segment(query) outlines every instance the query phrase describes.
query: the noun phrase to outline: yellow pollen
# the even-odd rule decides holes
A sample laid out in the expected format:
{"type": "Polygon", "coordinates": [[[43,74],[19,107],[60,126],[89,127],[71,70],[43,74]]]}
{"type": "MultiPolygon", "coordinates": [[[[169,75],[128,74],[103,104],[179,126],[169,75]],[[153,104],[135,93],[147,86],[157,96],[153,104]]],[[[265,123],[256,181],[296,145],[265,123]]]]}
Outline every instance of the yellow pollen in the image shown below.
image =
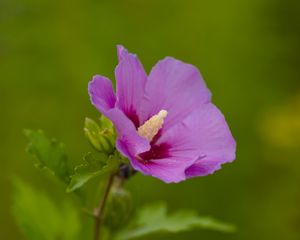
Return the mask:
{"type": "Polygon", "coordinates": [[[159,113],[153,116],[148,120],[141,126],[138,129],[138,134],[142,137],[146,139],[150,142],[158,132],[161,128],[164,122],[164,118],[167,116],[168,112],[165,110],[161,110],[159,113]]]}

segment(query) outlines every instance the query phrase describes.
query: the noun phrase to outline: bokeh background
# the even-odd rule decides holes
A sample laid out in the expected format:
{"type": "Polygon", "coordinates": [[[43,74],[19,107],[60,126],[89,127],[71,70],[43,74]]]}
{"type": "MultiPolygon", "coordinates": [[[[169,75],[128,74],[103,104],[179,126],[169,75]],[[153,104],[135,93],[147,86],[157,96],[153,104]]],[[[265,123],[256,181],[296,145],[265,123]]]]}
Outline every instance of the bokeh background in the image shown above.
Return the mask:
{"type": "Polygon", "coordinates": [[[300,32],[300,2],[296,0],[239,0],[217,1],[182,0],[116,0],[112,1],[90,0],[0,0],[0,151],[1,155],[0,180],[0,239],[25,239],[11,215],[12,196],[12,177],[17,177],[39,189],[56,196],[57,200],[66,197],[62,190],[56,195],[57,183],[52,182],[34,167],[32,158],[25,153],[26,140],[22,133],[22,128],[43,129],[48,136],[57,138],[65,143],[71,162],[75,164],[81,161],[81,156],[90,149],[82,130],[85,116],[97,118],[99,114],[90,104],[87,92],[87,84],[93,74],[99,73],[114,79],[113,72],[117,62],[115,45],[121,43],[131,51],[137,53],[148,73],[156,61],[168,55],[196,65],[200,70],[213,94],[213,101],[224,113],[238,144],[236,161],[223,167],[221,171],[211,176],[194,179],[178,184],[168,185],[150,177],[136,176],[126,185],[132,192],[137,206],[155,201],[166,201],[173,210],[180,208],[194,208],[201,214],[214,216],[237,225],[238,230],[234,235],[198,230],[181,234],[159,236],[155,239],[196,239],[217,240],[254,239],[293,240],[300,239],[300,32]]]}

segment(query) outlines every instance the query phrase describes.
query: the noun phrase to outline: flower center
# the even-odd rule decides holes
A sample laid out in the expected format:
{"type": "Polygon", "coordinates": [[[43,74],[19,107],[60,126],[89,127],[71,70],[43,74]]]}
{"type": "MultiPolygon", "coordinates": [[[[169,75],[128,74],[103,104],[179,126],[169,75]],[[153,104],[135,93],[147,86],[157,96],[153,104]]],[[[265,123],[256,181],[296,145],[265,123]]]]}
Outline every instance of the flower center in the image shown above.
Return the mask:
{"type": "Polygon", "coordinates": [[[168,113],[166,110],[161,110],[159,113],[153,116],[148,120],[141,126],[138,129],[138,134],[142,137],[146,139],[150,142],[152,142],[151,141],[161,128],[163,126],[164,120],[168,113]]]}

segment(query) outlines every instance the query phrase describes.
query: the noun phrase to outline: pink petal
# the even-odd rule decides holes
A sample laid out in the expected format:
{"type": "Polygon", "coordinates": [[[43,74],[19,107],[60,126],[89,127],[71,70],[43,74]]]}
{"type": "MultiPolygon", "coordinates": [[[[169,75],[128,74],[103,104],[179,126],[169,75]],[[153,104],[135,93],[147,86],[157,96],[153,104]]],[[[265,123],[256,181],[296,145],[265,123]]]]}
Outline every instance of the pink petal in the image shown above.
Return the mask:
{"type": "Polygon", "coordinates": [[[170,145],[169,153],[175,157],[186,158],[186,161],[193,159],[197,160],[194,167],[190,167],[187,171],[187,176],[201,176],[209,174],[220,168],[221,163],[232,162],[235,158],[235,154],[236,144],[232,136],[229,128],[225,120],[223,114],[211,103],[200,105],[200,106],[180,123],[171,128],[163,134],[156,144],[164,144],[166,143],[170,145]]]}
{"type": "MultiPolygon", "coordinates": [[[[191,164],[191,159],[188,164],[188,162],[186,158],[173,157],[169,158],[150,161],[149,162],[145,164],[141,164],[140,162],[135,162],[135,167],[145,175],[149,175],[158,178],[166,183],[177,183],[186,179],[185,171],[186,165],[191,164]]],[[[193,163],[196,160],[192,160],[193,163]]]]}
{"type": "Polygon", "coordinates": [[[124,112],[128,118],[132,120],[136,126],[139,126],[139,107],[141,100],[143,96],[145,84],[146,84],[147,76],[142,65],[136,56],[130,53],[122,46],[118,46],[118,51],[119,63],[116,68],[115,73],[116,80],[117,86],[116,91],[117,99],[116,106],[124,112]]]}
{"type": "Polygon", "coordinates": [[[145,139],[139,136],[134,125],[130,119],[120,110],[116,108],[115,108],[105,112],[105,114],[113,123],[116,129],[118,136],[117,143],[117,147],[120,146],[120,149],[117,149],[126,156],[128,151],[129,152],[134,155],[141,153],[150,149],[150,145],[148,141],[145,139]]]}
{"type": "Polygon", "coordinates": [[[92,81],[89,82],[88,89],[91,101],[94,106],[101,112],[106,111],[114,107],[116,100],[113,88],[112,83],[109,79],[103,76],[97,75],[95,75],[92,80],[92,81]]]}
{"type": "Polygon", "coordinates": [[[176,183],[182,181],[186,179],[185,169],[196,161],[191,159],[176,157],[165,158],[153,160],[145,162],[138,160],[135,156],[142,152],[149,151],[150,145],[147,150],[145,147],[146,145],[141,144],[138,149],[134,152],[132,152],[133,148],[131,146],[131,150],[128,149],[128,142],[117,141],[117,146],[118,150],[126,157],[130,160],[131,164],[135,170],[139,171],[143,174],[152,176],[158,178],[167,183],[175,182],[176,183]]]}
{"type": "Polygon", "coordinates": [[[209,174],[213,174],[215,171],[220,169],[222,163],[226,162],[226,160],[223,162],[219,160],[221,159],[215,158],[207,158],[209,157],[202,158],[200,157],[194,164],[186,169],[185,172],[187,178],[201,176],[205,176],[209,174]]]}
{"type": "Polygon", "coordinates": [[[123,143],[126,147],[126,151],[129,151],[138,154],[145,151],[149,150],[150,146],[148,141],[137,134],[136,128],[131,120],[119,109],[114,107],[115,103],[115,97],[112,84],[110,80],[104,77],[97,75],[93,79],[89,84],[89,92],[91,100],[94,106],[104,115],[110,119],[113,123],[115,127],[118,134],[118,138],[117,142],[123,143]]]}
{"type": "Polygon", "coordinates": [[[184,119],[188,114],[201,104],[210,101],[211,95],[204,82],[197,68],[190,64],[187,64],[173,58],[167,57],[156,64],[153,68],[146,83],[144,96],[140,106],[140,119],[142,123],[163,109],[168,111],[168,115],[165,121],[163,128],[165,130],[184,119]]]}

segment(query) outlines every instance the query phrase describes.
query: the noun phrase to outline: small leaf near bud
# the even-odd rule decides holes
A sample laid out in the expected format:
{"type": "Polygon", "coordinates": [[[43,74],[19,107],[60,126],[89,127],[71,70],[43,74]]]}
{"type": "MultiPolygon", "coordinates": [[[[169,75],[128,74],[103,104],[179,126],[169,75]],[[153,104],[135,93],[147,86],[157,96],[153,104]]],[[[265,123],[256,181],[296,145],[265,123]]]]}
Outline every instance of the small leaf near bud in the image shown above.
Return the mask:
{"type": "Polygon", "coordinates": [[[96,177],[101,176],[107,176],[118,171],[118,166],[120,165],[120,161],[119,160],[115,155],[111,155],[105,159],[98,159],[91,153],[89,153],[84,156],[84,160],[83,163],[75,167],[74,172],[75,173],[71,176],[71,180],[67,190],[67,192],[71,192],[83,186],[90,180],[96,177]]]}

